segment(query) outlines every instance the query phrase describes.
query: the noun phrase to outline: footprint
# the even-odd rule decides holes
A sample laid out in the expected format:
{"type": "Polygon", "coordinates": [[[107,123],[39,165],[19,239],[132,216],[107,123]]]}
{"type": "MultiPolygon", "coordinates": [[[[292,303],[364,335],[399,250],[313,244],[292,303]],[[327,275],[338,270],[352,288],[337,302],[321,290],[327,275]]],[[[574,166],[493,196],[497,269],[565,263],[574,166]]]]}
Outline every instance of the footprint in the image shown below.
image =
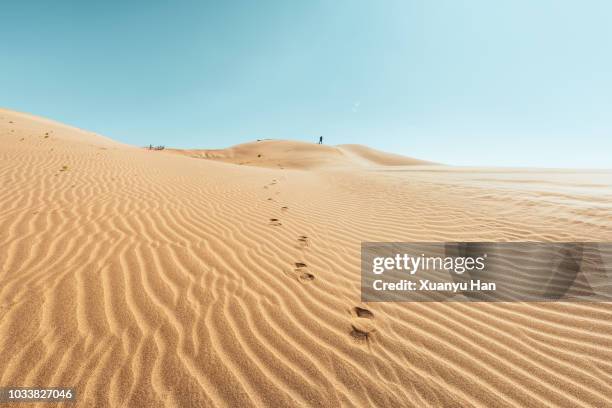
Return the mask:
{"type": "Polygon", "coordinates": [[[266,199],[269,201],[274,201],[273,198],[270,197],[266,199]]]}
{"type": "Polygon", "coordinates": [[[307,236],[303,236],[303,235],[298,237],[299,247],[304,248],[302,247],[306,247],[309,245],[308,238],[307,236]]]}
{"type": "Polygon", "coordinates": [[[270,220],[269,225],[274,226],[281,226],[282,224],[279,219],[275,218],[271,218],[270,217],[269,222],[270,220]]]}
{"type": "Polygon", "coordinates": [[[282,212],[283,211],[286,211],[290,208],[286,206],[282,206],[284,207],[281,207],[282,212]]]}
{"type": "Polygon", "coordinates": [[[374,323],[369,319],[363,318],[355,318],[351,324],[351,330],[350,334],[355,340],[362,341],[369,341],[376,330],[374,323]]]}
{"type": "Polygon", "coordinates": [[[356,306],[353,309],[356,315],[361,318],[367,318],[371,319],[374,318],[374,314],[370,310],[356,306]]]}
{"type": "Polygon", "coordinates": [[[353,339],[360,341],[370,341],[372,334],[377,330],[374,321],[374,313],[368,309],[357,306],[354,306],[352,310],[357,317],[353,317],[351,324],[351,330],[350,334],[353,339]]]}
{"type": "Polygon", "coordinates": [[[315,279],[315,276],[311,273],[308,272],[304,269],[308,267],[305,263],[301,262],[295,262],[294,264],[296,268],[295,272],[299,274],[298,277],[299,281],[307,282],[311,281],[315,279]]]}
{"type": "Polygon", "coordinates": [[[305,272],[299,275],[299,279],[303,281],[311,281],[315,279],[315,277],[313,274],[305,272]]]}

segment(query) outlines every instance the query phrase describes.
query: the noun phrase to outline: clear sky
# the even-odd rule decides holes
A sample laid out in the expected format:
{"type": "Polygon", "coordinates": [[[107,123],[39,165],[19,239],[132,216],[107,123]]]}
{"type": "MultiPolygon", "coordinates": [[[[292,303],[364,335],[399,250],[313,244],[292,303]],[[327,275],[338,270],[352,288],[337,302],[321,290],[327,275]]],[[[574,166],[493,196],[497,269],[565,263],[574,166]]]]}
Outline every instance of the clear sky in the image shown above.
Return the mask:
{"type": "Polygon", "coordinates": [[[612,167],[612,2],[608,0],[411,0],[245,1],[21,1],[3,1],[0,10],[0,106],[51,118],[136,145],[160,144],[179,147],[219,148],[260,138],[315,140],[321,134],[329,144],[360,143],[384,150],[450,164],[558,167],[612,167]]]}

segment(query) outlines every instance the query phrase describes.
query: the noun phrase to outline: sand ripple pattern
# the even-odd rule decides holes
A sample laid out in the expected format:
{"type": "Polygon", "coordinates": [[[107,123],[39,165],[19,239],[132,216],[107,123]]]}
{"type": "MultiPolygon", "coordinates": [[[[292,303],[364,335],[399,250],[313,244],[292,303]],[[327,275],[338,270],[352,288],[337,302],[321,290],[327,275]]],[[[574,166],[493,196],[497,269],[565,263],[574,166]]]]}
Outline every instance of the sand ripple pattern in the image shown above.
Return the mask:
{"type": "Polygon", "coordinates": [[[359,250],[361,241],[454,241],[459,240],[612,241],[611,173],[577,174],[496,172],[484,169],[468,172],[441,167],[333,169],[312,171],[241,166],[127,147],[86,132],[0,109],[0,385],[73,385],[79,392],[79,406],[115,407],[304,406],[527,406],[600,407],[612,405],[612,308],[609,304],[535,303],[394,303],[363,305],[359,299],[359,250]]]}

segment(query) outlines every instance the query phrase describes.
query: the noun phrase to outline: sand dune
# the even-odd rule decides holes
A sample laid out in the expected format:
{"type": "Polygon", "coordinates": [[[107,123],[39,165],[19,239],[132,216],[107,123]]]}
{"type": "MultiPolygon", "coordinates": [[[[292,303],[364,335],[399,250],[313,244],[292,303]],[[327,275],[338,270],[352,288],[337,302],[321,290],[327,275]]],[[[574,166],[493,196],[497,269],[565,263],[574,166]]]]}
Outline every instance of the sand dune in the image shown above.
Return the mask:
{"type": "Polygon", "coordinates": [[[236,164],[263,167],[285,169],[316,169],[326,167],[330,168],[381,165],[390,166],[431,164],[428,162],[380,151],[361,145],[348,145],[332,146],[285,140],[259,140],[259,141],[241,144],[225,149],[206,150],[188,149],[167,149],[166,151],[185,155],[196,158],[201,158],[236,164]]]}
{"type": "Polygon", "coordinates": [[[365,241],[582,241],[612,241],[612,171],[465,169],[431,165],[355,146],[328,147],[294,142],[261,141],[220,151],[158,152],[124,145],[98,135],[28,115],[0,109],[0,386],[76,386],[80,406],[104,407],[219,406],[568,406],[602,407],[612,405],[612,306],[607,303],[360,303],[360,242],[365,241]]]}

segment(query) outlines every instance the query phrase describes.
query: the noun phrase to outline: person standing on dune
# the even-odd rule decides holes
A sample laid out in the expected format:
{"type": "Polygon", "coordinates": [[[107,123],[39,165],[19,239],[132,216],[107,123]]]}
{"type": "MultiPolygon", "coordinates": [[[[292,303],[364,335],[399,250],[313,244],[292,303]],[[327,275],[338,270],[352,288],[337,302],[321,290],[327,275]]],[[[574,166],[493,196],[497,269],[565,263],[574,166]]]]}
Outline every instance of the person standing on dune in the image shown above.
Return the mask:
{"type": "Polygon", "coordinates": [[[322,144],[323,142],[323,136],[321,136],[320,135],[318,144],[322,144]]]}

